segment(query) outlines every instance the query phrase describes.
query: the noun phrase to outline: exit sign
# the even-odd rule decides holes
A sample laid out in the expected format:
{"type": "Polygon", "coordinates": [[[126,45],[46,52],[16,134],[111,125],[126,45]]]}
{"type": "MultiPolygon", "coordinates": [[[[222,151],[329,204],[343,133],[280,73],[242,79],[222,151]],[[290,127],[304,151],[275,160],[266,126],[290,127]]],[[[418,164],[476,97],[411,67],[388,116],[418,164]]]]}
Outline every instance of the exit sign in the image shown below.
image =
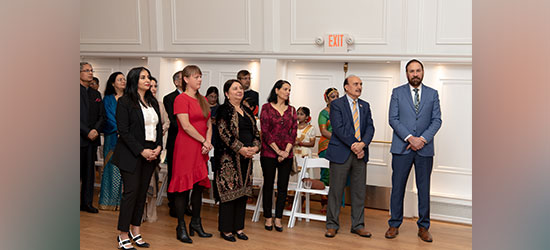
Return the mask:
{"type": "Polygon", "coordinates": [[[324,51],[327,52],[347,52],[348,50],[348,45],[346,42],[346,40],[348,36],[347,34],[326,34],[325,36],[324,47],[324,51]]]}

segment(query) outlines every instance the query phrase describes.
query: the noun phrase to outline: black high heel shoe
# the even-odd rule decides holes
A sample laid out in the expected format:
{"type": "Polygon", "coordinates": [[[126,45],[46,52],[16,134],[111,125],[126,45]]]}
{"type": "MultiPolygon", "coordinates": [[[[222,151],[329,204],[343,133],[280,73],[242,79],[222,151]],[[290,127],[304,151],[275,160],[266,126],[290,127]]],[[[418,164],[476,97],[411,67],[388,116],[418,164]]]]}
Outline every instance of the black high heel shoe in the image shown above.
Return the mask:
{"type": "Polygon", "coordinates": [[[119,247],[118,245],[118,249],[133,250],[138,250],[132,246],[130,239],[127,239],[123,240],[119,237],[121,236],[117,236],[117,240],[119,247]],[[130,246],[127,246],[128,245],[130,246]]]}
{"type": "Polygon", "coordinates": [[[236,242],[236,240],[233,234],[227,235],[226,235],[222,232],[220,232],[220,236],[224,239],[231,242],[236,242]]]}
{"type": "Polygon", "coordinates": [[[194,236],[194,233],[197,232],[198,236],[201,237],[205,238],[206,237],[212,237],[212,234],[208,233],[207,233],[203,230],[201,222],[201,218],[192,218],[190,223],[189,226],[189,232],[190,236],[194,236]]]}
{"type": "Polygon", "coordinates": [[[270,226],[268,226],[264,224],[265,229],[269,231],[272,231],[273,229],[273,224],[270,226]]]}
{"type": "Polygon", "coordinates": [[[193,242],[191,238],[189,236],[187,232],[185,221],[182,219],[183,220],[178,220],[178,224],[176,230],[177,235],[177,239],[185,243],[191,243],[193,242]]]}
{"type": "Polygon", "coordinates": [[[282,226],[280,227],[276,226],[274,221],[273,223],[276,231],[281,232],[283,232],[283,227],[282,226]]]}
{"type": "Polygon", "coordinates": [[[135,236],[132,235],[131,230],[130,230],[128,234],[128,235],[134,242],[138,247],[149,248],[150,246],[150,244],[145,242],[142,238],[140,234],[139,234],[135,236]]]}

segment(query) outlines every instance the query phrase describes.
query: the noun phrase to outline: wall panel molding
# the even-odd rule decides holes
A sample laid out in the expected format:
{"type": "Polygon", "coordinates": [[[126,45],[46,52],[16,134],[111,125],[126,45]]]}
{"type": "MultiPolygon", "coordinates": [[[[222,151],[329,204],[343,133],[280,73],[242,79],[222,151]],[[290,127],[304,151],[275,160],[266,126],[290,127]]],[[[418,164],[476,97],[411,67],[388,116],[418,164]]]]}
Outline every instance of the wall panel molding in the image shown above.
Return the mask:
{"type": "Polygon", "coordinates": [[[445,15],[442,13],[444,8],[442,0],[436,0],[437,9],[436,10],[436,36],[435,34],[436,40],[436,45],[472,45],[472,36],[466,37],[444,37],[442,34],[445,27],[443,26],[445,15]]]}
{"type": "MultiPolygon", "coordinates": [[[[138,24],[134,27],[137,37],[130,38],[117,38],[119,39],[113,38],[82,38],[82,34],[80,40],[80,44],[93,45],[107,45],[111,44],[122,45],[142,45],[142,19],[146,19],[141,15],[142,9],[141,5],[139,0],[133,0],[135,3],[136,20],[134,21],[138,24]]],[[[102,18],[99,15],[98,18],[102,18]]],[[[132,6],[127,6],[130,7],[132,6]]]]}
{"type": "Polygon", "coordinates": [[[180,38],[178,35],[177,17],[176,10],[176,0],[171,0],[171,24],[172,30],[171,34],[172,38],[171,43],[174,45],[239,45],[251,45],[251,29],[252,31],[251,22],[251,7],[250,0],[242,0],[244,3],[244,9],[245,25],[244,29],[245,33],[243,37],[236,39],[229,39],[221,37],[219,38],[208,38],[198,39],[180,38]]]}
{"type": "MultiPolygon", "coordinates": [[[[387,0],[382,0],[383,6],[381,12],[383,15],[381,24],[382,28],[381,37],[361,37],[351,32],[349,34],[354,37],[356,45],[388,45],[388,35],[387,26],[389,15],[389,11],[388,4],[387,0]]],[[[297,32],[297,5],[296,7],[297,0],[290,0],[291,4],[290,25],[290,33],[291,37],[290,41],[290,45],[313,45],[316,37],[303,38],[299,38],[297,32]]],[[[318,36],[324,36],[324,34],[320,34],[318,36]]]]}
{"type": "Polygon", "coordinates": [[[458,167],[446,166],[439,165],[434,167],[433,172],[437,173],[454,174],[463,175],[472,176],[472,170],[458,167]]]}

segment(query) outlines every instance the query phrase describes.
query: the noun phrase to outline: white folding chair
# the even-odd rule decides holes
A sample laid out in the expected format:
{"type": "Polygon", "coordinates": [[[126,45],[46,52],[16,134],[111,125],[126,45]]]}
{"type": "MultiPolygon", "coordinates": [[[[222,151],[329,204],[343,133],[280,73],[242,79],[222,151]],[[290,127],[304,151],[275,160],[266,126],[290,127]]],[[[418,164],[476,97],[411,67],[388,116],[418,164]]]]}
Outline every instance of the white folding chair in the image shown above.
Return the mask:
{"type": "MultiPolygon", "coordinates": [[[[258,222],[259,220],[260,215],[260,211],[262,207],[263,197],[263,181],[262,181],[257,200],[252,219],[253,222],[258,222]]],[[[296,182],[290,182],[290,180],[289,179],[288,190],[296,190],[298,183],[296,182]]],[[[275,180],[274,188],[273,191],[271,199],[274,200],[275,189],[276,190],[277,190],[277,186],[276,184],[277,180],[275,180]]],[[[287,210],[283,210],[283,216],[289,216],[291,215],[291,211],[287,210]]],[[[303,158],[299,157],[298,156],[297,161],[298,165],[302,165],[303,158]]],[[[273,207],[272,209],[272,213],[275,213],[275,209],[273,207]]],[[[272,202],[273,206],[275,205],[275,202],[272,202]]]]}
{"type": "Polygon", "coordinates": [[[310,194],[328,195],[329,188],[327,185],[324,190],[311,189],[307,189],[304,187],[303,180],[306,176],[306,174],[310,169],[321,168],[329,169],[329,161],[323,158],[315,158],[306,157],[301,171],[299,177],[293,204],[289,221],[287,226],[290,228],[294,227],[296,218],[305,218],[308,223],[310,219],[318,220],[322,221],[326,221],[326,215],[316,214],[310,213],[310,194]],[[305,213],[301,213],[301,205],[302,207],[301,196],[304,192],[306,199],[306,209],[305,213]]]}
{"type": "Polygon", "coordinates": [[[215,202],[213,190],[213,185],[215,185],[216,184],[214,180],[214,174],[212,170],[212,167],[211,160],[214,156],[214,151],[213,149],[209,151],[209,158],[211,158],[207,161],[208,173],[208,177],[211,183],[211,187],[209,190],[209,197],[208,199],[204,199],[203,197],[202,201],[205,203],[208,203],[214,206],[215,202]]]}
{"type": "Polygon", "coordinates": [[[157,194],[156,205],[159,206],[162,204],[162,198],[166,196],[166,192],[168,184],[167,171],[167,163],[161,163],[159,164],[160,168],[159,175],[159,179],[162,183],[160,188],[159,189],[157,194]]]}

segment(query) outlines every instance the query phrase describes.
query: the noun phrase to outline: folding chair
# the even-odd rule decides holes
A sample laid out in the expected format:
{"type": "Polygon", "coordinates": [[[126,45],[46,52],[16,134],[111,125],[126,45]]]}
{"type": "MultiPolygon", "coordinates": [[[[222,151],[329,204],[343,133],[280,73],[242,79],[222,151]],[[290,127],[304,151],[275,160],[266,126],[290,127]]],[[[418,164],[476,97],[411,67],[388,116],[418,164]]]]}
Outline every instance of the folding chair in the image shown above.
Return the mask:
{"type": "Polygon", "coordinates": [[[289,229],[290,228],[294,227],[296,218],[305,218],[308,223],[310,219],[318,220],[322,221],[326,221],[326,215],[316,214],[310,213],[310,194],[328,195],[329,188],[327,185],[324,190],[311,189],[307,189],[304,187],[303,180],[306,176],[306,174],[310,169],[321,168],[329,169],[329,161],[323,158],[315,158],[306,157],[302,168],[299,174],[299,177],[295,195],[288,225],[289,229]],[[302,207],[301,196],[304,192],[306,199],[306,209],[305,213],[301,213],[301,205],[302,207]]]}

